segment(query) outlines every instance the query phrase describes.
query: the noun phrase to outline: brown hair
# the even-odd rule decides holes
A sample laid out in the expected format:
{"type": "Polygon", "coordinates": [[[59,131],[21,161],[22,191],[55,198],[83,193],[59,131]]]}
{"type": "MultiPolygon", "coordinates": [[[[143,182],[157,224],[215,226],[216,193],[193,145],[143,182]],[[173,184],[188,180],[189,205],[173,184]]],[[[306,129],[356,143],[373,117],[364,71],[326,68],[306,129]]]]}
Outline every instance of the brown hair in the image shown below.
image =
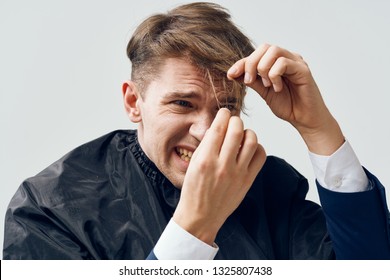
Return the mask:
{"type": "Polygon", "coordinates": [[[231,81],[226,78],[226,71],[238,60],[249,55],[254,49],[251,42],[234,24],[228,11],[217,4],[199,2],[180,6],[169,11],[165,14],[156,14],[143,21],[135,31],[127,46],[127,54],[132,64],[132,80],[136,83],[142,94],[153,77],[158,76],[159,68],[166,58],[184,58],[205,73],[205,78],[209,79],[212,87],[217,83],[227,94],[236,98],[238,103],[238,108],[241,108],[246,89],[245,85],[235,81],[231,81]]]}

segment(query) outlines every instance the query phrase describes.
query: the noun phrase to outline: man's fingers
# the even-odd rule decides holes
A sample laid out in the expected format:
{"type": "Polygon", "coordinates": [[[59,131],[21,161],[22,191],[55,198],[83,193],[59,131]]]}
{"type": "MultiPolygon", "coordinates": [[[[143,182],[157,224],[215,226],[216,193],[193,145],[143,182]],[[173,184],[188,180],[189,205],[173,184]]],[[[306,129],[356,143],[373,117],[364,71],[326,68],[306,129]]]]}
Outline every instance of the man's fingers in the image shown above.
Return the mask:
{"type": "Polygon", "coordinates": [[[263,166],[266,160],[267,154],[266,156],[266,152],[263,146],[259,144],[258,143],[256,150],[248,167],[248,174],[256,176],[263,166]]]}
{"type": "Polygon", "coordinates": [[[306,64],[300,55],[274,45],[264,44],[256,49],[251,55],[236,62],[229,70],[227,75],[229,79],[241,79],[247,85],[251,87],[258,92],[265,92],[265,89],[272,86],[275,92],[280,92],[283,88],[283,81],[282,76],[292,74],[294,70],[294,64],[300,68],[306,64]]]}
{"type": "Polygon", "coordinates": [[[302,61],[298,61],[290,59],[283,57],[279,57],[276,61],[270,70],[268,74],[274,88],[274,92],[280,92],[283,88],[283,76],[290,80],[294,84],[298,85],[303,84],[307,82],[307,77],[311,76],[310,71],[306,63],[302,61]]]}
{"type": "Polygon", "coordinates": [[[217,113],[215,118],[212,123],[210,127],[207,131],[203,139],[198,148],[204,147],[206,146],[213,148],[207,150],[215,155],[218,155],[221,149],[222,144],[223,144],[228,126],[231,115],[230,111],[225,108],[221,108],[217,113]]]}
{"type": "Polygon", "coordinates": [[[239,77],[243,76],[245,69],[245,62],[246,58],[244,58],[239,60],[231,66],[231,67],[227,72],[227,76],[230,80],[241,78],[239,77]]]}
{"type": "Polygon", "coordinates": [[[258,144],[256,133],[249,129],[248,129],[244,131],[244,136],[241,145],[240,151],[237,160],[238,165],[241,166],[246,169],[249,164],[250,163],[252,158],[256,151],[258,144]]]}
{"type": "Polygon", "coordinates": [[[220,154],[221,159],[230,160],[234,160],[235,164],[236,160],[244,135],[244,128],[242,120],[238,117],[236,116],[232,116],[229,121],[229,123],[226,134],[225,139],[222,146],[220,154]]]}
{"type": "MultiPolygon", "coordinates": [[[[290,52],[284,49],[277,46],[269,46],[262,56],[253,56],[247,57],[251,60],[252,60],[259,63],[256,64],[256,70],[259,75],[263,78],[263,83],[265,79],[269,83],[264,85],[266,86],[271,86],[271,84],[269,80],[269,72],[270,70],[278,59],[282,57],[294,60],[296,59],[296,56],[290,52]]],[[[250,69],[246,69],[247,72],[250,69]]]]}
{"type": "Polygon", "coordinates": [[[249,56],[237,61],[227,72],[227,77],[230,79],[236,79],[242,76],[244,84],[250,84],[255,81],[258,73],[257,73],[256,69],[260,59],[261,59],[266,52],[270,45],[264,44],[259,47],[251,54],[249,56]]]}
{"type": "Polygon", "coordinates": [[[267,76],[268,72],[266,68],[261,74],[258,70],[259,65],[264,57],[265,56],[266,56],[269,51],[269,49],[272,47],[268,44],[263,44],[257,48],[253,53],[248,56],[245,62],[245,75],[244,82],[248,85],[250,85],[256,81],[258,75],[259,75],[263,78],[262,83],[263,81],[264,86],[268,87],[269,82],[267,76]]]}
{"type": "Polygon", "coordinates": [[[244,137],[240,151],[238,157],[237,162],[240,169],[245,170],[247,175],[246,177],[249,181],[247,182],[248,186],[252,184],[254,179],[264,164],[266,159],[266,153],[264,149],[258,142],[256,134],[251,130],[247,129],[249,130],[245,130],[244,137]]]}
{"type": "Polygon", "coordinates": [[[271,82],[275,92],[280,92],[283,88],[283,84],[282,75],[287,74],[286,71],[288,67],[293,61],[284,57],[281,57],[277,59],[269,70],[268,75],[270,82],[271,82]]]}

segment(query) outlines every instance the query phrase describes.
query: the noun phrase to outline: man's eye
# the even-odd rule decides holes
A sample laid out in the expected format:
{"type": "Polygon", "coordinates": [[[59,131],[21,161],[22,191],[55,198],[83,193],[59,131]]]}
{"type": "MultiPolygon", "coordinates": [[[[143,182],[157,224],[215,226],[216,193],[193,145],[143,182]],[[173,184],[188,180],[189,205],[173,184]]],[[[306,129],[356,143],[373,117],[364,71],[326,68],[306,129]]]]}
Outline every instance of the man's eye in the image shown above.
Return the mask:
{"type": "Polygon", "coordinates": [[[192,104],[190,102],[183,100],[177,100],[173,102],[173,103],[182,107],[190,107],[188,108],[192,107],[192,104]]]}

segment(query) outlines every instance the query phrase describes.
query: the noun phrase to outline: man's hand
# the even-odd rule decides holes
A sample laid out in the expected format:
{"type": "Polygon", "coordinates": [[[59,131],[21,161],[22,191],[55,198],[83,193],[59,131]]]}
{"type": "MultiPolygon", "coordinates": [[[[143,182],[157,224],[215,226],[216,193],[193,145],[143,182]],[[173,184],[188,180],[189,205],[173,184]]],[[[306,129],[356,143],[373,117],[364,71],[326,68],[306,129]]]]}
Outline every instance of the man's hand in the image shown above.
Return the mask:
{"type": "Polygon", "coordinates": [[[259,47],[250,55],[236,62],[229,70],[227,74],[229,79],[243,79],[244,83],[254,89],[266,102],[274,114],[278,117],[291,123],[298,131],[306,143],[310,151],[319,154],[326,155],[330,155],[340,147],[344,141],[344,137],[338,124],[325,105],[317,86],[306,63],[301,56],[278,47],[265,44],[259,47]]]}
{"type": "Polygon", "coordinates": [[[250,130],[244,130],[242,121],[239,117],[231,116],[230,111],[226,109],[220,109],[210,127],[192,157],[183,184],[179,203],[173,217],[174,221],[184,229],[206,243],[213,244],[217,233],[227,218],[239,205],[248,191],[266,159],[266,155],[262,146],[258,144],[256,134],[250,130]]]}

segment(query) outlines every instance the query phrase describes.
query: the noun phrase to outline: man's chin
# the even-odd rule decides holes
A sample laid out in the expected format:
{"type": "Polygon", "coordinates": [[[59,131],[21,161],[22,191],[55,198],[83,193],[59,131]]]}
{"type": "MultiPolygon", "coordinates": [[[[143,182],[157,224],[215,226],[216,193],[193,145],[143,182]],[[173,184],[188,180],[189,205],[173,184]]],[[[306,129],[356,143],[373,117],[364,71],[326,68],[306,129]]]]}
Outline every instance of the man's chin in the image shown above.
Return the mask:
{"type": "Polygon", "coordinates": [[[171,181],[172,183],[176,188],[181,190],[184,182],[184,178],[185,176],[181,174],[178,175],[174,177],[176,178],[173,178],[173,181],[171,181]]]}
{"type": "Polygon", "coordinates": [[[181,190],[182,188],[184,179],[182,180],[174,180],[170,182],[176,187],[176,188],[181,190]]]}
{"type": "Polygon", "coordinates": [[[178,157],[175,152],[173,155],[173,159],[172,159],[165,164],[157,163],[156,166],[163,175],[178,189],[182,189],[182,188],[184,181],[185,176],[188,168],[188,164],[183,166],[183,162],[178,157]]]}

